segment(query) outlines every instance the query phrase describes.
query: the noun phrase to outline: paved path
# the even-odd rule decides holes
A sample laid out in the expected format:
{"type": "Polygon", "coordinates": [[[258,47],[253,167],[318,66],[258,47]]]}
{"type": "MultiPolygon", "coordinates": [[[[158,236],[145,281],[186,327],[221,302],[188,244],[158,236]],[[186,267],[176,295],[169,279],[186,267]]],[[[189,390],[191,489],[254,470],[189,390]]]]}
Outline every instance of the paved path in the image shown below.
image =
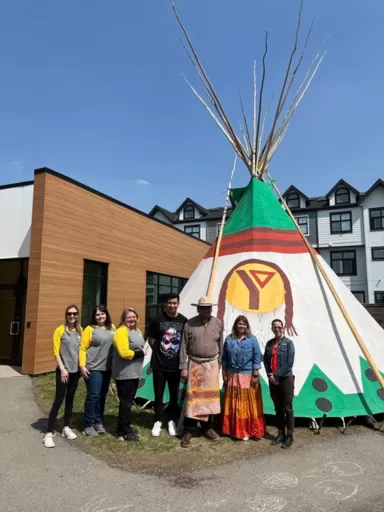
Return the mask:
{"type": "Polygon", "coordinates": [[[356,435],[341,436],[334,442],[318,442],[314,445],[305,447],[295,446],[295,450],[285,451],[277,448],[275,455],[225,465],[187,475],[178,480],[131,474],[110,468],[107,464],[81,452],[64,440],[56,437],[56,449],[43,449],[40,432],[31,426],[42,414],[33,399],[31,382],[28,377],[0,378],[0,512],[123,512],[131,509],[136,512],[146,511],[183,512],[223,512],[247,511],[254,512],[334,512],[384,512],[384,435],[367,431],[356,435]]]}

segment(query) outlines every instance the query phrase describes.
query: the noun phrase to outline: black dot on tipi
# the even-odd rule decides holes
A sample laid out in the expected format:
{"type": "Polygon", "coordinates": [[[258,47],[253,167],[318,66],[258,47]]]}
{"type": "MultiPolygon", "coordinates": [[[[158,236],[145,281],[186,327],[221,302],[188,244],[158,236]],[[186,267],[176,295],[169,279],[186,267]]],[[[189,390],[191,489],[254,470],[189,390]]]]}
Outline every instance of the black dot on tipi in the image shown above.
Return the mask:
{"type": "Polygon", "coordinates": [[[368,380],[373,381],[371,382],[376,382],[377,380],[377,378],[375,374],[371,368],[368,368],[365,372],[365,374],[368,380]]]}
{"type": "Polygon", "coordinates": [[[382,400],[384,401],[384,391],[383,389],[379,389],[377,392],[378,397],[382,400]]]}
{"type": "Polygon", "coordinates": [[[332,410],[333,406],[331,402],[328,399],[324,398],[318,398],[316,401],[316,407],[321,411],[325,413],[329,413],[332,410]]]}
{"type": "Polygon", "coordinates": [[[319,392],[324,392],[328,389],[328,385],[326,381],[324,379],[320,378],[314,378],[312,381],[312,385],[313,389],[319,392]]]}
{"type": "Polygon", "coordinates": [[[146,369],[146,373],[147,375],[151,375],[152,373],[152,369],[153,368],[149,367],[146,369]]]}
{"type": "Polygon", "coordinates": [[[142,380],[141,378],[138,385],[138,389],[139,389],[145,385],[146,379],[142,378],[142,380]]]}

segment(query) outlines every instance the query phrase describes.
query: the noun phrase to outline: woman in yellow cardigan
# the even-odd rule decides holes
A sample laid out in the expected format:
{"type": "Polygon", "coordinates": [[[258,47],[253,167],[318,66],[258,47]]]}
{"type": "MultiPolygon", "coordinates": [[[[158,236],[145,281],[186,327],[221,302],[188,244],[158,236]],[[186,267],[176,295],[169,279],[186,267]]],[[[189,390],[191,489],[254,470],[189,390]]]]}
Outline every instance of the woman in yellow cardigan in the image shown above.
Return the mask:
{"type": "Polygon", "coordinates": [[[83,433],[87,436],[93,438],[97,437],[106,433],[104,426],[104,413],[106,398],[109,388],[111,373],[112,345],[115,327],[112,323],[110,315],[107,309],[103,304],[95,307],[92,313],[91,322],[84,330],[80,347],[79,358],[80,372],[85,381],[87,389],[87,394],[84,409],[85,425],[83,433]]]}
{"type": "Polygon", "coordinates": [[[115,380],[119,399],[119,410],[117,434],[119,440],[134,441],[138,441],[138,437],[137,430],[133,428],[131,424],[132,418],[131,413],[131,409],[142,373],[144,358],[146,352],[144,348],[145,341],[141,331],[137,328],[138,318],[138,313],[132,308],[125,308],[122,313],[119,327],[114,335],[113,346],[112,376],[115,380]]]}

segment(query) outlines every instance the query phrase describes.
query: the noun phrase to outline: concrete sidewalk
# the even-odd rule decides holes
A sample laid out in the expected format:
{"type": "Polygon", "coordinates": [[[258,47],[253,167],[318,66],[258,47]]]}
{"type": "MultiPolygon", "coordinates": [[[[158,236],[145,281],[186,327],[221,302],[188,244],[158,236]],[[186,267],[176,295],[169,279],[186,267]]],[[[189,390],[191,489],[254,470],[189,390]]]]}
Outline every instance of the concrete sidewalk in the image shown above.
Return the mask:
{"type": "MultiPolygon", "coordinates": [[[[310,446],[296,446],[291,452],[276,448],[276,455],[260,457],[254,460],[237,462],[183,476],[179,479],[159,478],[122,472],[111,468],[105,463],[77,450],[76,446],[56,435],[56,449],[43,449],[42,434],[33,426],[42,414],[34,401],[30,378],[25,376],[18,378],[0,378],[0,512],[121,512],[132,509],[136,511],[193,512],[215,511],[226,512],[245,510],[256,512],[301,511],[322,512],[384,512],[384,477],[382,469],[384,446],[384,436],[378,433],[368,432],[339,437],[336,442],[317,442],[310,446]]],[[[184,457],[188,465],[188,450],[184,457]]]]}

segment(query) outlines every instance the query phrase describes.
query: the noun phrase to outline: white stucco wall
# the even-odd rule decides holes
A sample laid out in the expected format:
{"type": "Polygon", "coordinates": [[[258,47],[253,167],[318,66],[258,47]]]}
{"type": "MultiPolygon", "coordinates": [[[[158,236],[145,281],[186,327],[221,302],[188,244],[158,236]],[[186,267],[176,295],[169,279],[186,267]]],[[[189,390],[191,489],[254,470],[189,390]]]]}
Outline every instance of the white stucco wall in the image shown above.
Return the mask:
{"type": "Polygon", "coordinates": [[[29,257],[32,216],[33,190],[33,185],[17,186],[12,188],[0,189],[0,231],[1,235],[0,252],[0,259],[7,259],[14,258],[29,257]]]}

